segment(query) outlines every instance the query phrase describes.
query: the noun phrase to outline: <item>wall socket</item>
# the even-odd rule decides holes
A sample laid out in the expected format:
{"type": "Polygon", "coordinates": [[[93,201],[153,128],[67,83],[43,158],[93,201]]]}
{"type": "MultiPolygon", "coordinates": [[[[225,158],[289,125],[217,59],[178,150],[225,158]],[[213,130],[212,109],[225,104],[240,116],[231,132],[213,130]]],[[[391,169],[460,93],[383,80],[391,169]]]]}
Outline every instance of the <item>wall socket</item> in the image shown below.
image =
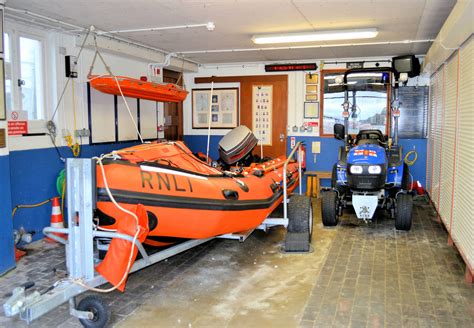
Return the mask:
{"type": "Polygon", "coordinates": [[[84,129],[75,130],[75,136],[78,137],[89,137],[90,135],[90,130],[84,128],[84,129]]]}

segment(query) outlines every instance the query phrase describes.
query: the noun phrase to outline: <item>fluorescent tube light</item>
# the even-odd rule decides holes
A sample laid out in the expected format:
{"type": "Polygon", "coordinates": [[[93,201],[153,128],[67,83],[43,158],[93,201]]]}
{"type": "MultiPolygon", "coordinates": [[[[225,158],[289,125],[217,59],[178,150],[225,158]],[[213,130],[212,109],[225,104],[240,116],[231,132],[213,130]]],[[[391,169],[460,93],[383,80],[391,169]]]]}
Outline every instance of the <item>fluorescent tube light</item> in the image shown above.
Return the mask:
{"type": "Polygon", "coordinates": [[[378,34],[377,29],[373,28],[369,28],[365,29],[342,30],[324,31],[317,32],[295,33],[276,34],[260,35],[254,35],[251,40],[256,44],[288,43],[299,42],[329,41],[336,40],[360,39],[373,38],[378,34]]]}

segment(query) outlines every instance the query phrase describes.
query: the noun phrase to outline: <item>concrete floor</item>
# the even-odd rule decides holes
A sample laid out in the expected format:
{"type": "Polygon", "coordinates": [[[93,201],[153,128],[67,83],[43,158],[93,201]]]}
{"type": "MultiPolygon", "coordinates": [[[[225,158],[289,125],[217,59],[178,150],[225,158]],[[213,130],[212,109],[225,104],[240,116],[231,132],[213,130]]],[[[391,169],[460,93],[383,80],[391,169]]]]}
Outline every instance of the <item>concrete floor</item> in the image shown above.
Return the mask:
{"type": "MultiPolygon", "coordinates": [[[[285,231],[280,227],[266,233],[257,230],[245,243],[228,240],[215,240],[136,273],[130,276],[125,294],[115,292],[104,296],[112,311],[111,324],[118,327],[329,327],[474,327],[474,288],[464,283],[464,264],[456,251],[447,245],[447,234],[441,224],[437,222],[432,207],[419,200],[414,209],[414,225],[409,233],[394,231],[394,222],[380,213],[377,222],[368,224],[358,222],[353,214],[346,214],[340,225],[334,228],[323,228],[320,218],[319,203],[315,200],[315,228],[312,241],[313,252],[306,254],[286,254],[281,252],[285,231]]],[[[5,293],[15,285],[30,279],[36,280],[39,287],[45,287],[64,271],[63,249],[38,243],[32,247],[31,256],[22,259],[18,268],[0,279],[0,289],[5,293]],[[51,272],[54,267],[60,269],[55,273],[51,272]]],[[[68,315],[67,306],[62,306],[35,322],[32,327],[79,327],[78,321],[68,315]]],[[[0,327],[27,327],[21,321],[0,316],[0,327]]],[[[4,295],[0,295],[0,304],[5,300],[4,295]]]]}

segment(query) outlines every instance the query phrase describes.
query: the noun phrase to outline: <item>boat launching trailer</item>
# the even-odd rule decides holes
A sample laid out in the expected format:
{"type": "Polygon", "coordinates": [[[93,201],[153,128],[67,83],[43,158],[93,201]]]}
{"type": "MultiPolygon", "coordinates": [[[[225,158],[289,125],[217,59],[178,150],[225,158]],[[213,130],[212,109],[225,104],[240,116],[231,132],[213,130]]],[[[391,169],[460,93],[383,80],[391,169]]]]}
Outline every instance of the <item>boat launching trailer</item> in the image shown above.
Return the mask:
{"type": "MultiPolygon", "coordinates": [[[[3,305],[4,312],[7,317],[19,315],[20,319],[29,323],[65,303],[69,302],[70,315],[78,318],[84,327],[103,327],[107,324],[109,317],[108,305],[97,295],[85,296],[78,304],[75,299],[83,293],[89,291],[105,292],[114,290],[96,289],[108,281],[95,271],[95,267],[100,261],[94,246],[95,240],[101,238],[118,239],[135,245],[141,255],[140,259],[130,262],[129,274],[137,271],[216,238],[236,239],[242,242],[251,234],[254,229],[245,232],[224,235],[203,239],[192,239],[148,255],[140,240],[133,236],[116,232],[98,230],[94,223],[93,213],[95,208],[96,194],[95,184],[96,178],[95,172],[96,168],[94,159],[67,159],[67,211],[68,228],[57,228],[47,227],[43,231],[46,236],[65,245],[67,277],[58,281],[45,291],[27,291],[35,285],[33,281],[13,289],[11,296],[3,305]]],[[[290,200],[287,191],[287,179],[282,180],[283,196],[283,217],[279,218],[268,217],[255,229],[266,230],[275,226],[283,226],[288,229],[284,246],[286,252],[309,252],[312,230],[312,210],[309,198],[301,194],[301,181],[302,174],[301,159],[298,154],[299,180],[299,195],[293,195],[290,200]]],[[[287,165],[294,156],[297,150],[301,150],[301,141],[292,150],[285,163],[283,172],[286,172],[287,165]]]]}

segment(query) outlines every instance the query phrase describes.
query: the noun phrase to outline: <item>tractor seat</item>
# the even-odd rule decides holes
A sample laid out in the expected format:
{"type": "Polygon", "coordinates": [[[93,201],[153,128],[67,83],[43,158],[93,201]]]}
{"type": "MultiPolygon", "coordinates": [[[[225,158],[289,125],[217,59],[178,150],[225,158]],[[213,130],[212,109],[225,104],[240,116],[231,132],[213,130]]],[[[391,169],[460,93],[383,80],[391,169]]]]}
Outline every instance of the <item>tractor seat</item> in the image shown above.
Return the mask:
{"type": "Polygon", "coordinates": [[[374,144],[382,146],[384,145],[386,139],[380,130],[361,130],[357,135],[355,141],[356,145],[369,144],[374,144]]]}

